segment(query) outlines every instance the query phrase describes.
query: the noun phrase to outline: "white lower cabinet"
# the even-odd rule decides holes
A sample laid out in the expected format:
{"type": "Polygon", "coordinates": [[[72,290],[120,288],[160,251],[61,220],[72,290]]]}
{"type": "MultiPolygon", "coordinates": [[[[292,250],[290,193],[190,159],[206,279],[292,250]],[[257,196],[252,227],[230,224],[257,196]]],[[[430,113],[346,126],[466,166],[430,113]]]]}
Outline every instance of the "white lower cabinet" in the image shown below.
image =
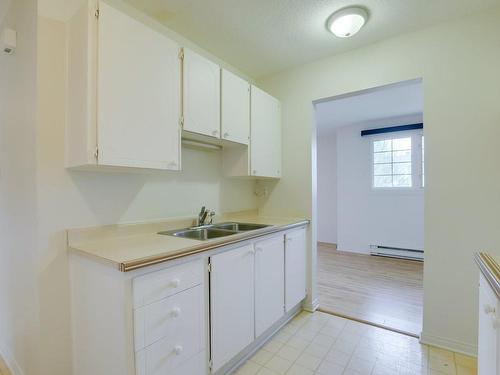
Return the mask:
{"type": "Polygon", "coordinates": [[[210,277],[211,341],[212,372],[216,372],[275,323],[284,316],[284,234],[280,234],[234,249],[210,257],[211,271],[210,277]]]}
{"type": "Polygon", "coordinates": [[[478,375],[491,375],[500,373],[500,368],[499,364],[500,358],[500,319],[500,303],[493,290],[488,283],[485,277],[481,273],[480,278],[479,303],[479,319],[478,342],[478,375]]]}
{"type": "Polygon", "coordinates": [[[210,278],[210,303],[212,372],[215,372],[254,340],[254,255],[255,251],[253,245],[251,244],[215,255],[210,258],[211,269],[210,278]]]}
{"type": "Polygon", "coordinates": [[[269,328],[284,315],[284,239],[282,235],[255,243],[255,336],[258,337],[269,328]]]}
{"type": "Polygon", "coordinates": [[[305,298],[306,294],[306,273],[307,251],[306,232],[305,228],[301,228],[286,233],[285,238],[285,308],[287,312],[295,306],[305,298]]]}

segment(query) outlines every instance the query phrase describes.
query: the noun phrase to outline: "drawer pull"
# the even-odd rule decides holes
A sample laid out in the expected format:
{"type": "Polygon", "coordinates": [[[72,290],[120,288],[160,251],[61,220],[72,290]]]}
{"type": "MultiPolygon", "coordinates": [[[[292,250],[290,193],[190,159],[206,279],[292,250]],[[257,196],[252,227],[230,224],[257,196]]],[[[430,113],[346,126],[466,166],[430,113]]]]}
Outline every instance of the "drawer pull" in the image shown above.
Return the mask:
{"type": "Polygon", "coordinates": [[[180,355],[183,351],[183,347],[181,345],[178,345],[174,346],[174,347],[173,351],[175,355],[180,355]]]}
{"type": "Polygon", "coordinates": [[[179,279],[175,279],[170,282],[170,286],[174,288],[178,288],[180,284],[180,280],[179,279]]]}
{"type": "Polygon", "coordinates": [[[171,316],[175,318],[179,317],[181,313],[181,309],[177,307],[173,309],[172,309],[170,313],[171,316]]]}
{"type": "Polygon", "coordinates": [[[493,306],[489,305],[485,305],[484,308],[484,312],[487,314],[495,314],[496,310],[493,306]]]}

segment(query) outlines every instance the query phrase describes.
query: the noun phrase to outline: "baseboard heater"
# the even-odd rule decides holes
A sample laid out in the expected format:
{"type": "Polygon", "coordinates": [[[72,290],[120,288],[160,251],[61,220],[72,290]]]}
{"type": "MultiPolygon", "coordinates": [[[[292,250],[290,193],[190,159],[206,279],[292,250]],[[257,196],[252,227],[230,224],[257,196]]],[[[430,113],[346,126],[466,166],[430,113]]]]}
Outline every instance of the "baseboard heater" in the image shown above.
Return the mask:
{"type": "Polygon", "coordinates": [[[378,245],[370,245],[370,254],[374,256],[390,257],[395,258],[423,261],[424,259],[424,250],[409,249],[393,247],[378,245]]]}

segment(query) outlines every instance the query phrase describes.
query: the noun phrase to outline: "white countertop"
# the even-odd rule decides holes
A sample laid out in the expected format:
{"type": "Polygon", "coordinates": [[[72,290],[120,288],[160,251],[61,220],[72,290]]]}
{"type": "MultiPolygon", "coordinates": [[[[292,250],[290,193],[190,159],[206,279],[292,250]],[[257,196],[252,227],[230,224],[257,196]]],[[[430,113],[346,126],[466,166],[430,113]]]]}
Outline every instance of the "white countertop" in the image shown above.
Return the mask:
{"type": "Polygon", "coordinates": [[[70,251],[75,251],[98,261],[108,263],[121,271],[127,271],[209,250],[221,246],[295,227],[309,224],[309,219],[295,218],[267,217],[252,214],[221,215],[215,222],[237,222],[244,223],[265,224],[270,226],[261,229],[249,231],[203,241],[157,234],[160,231],[185,228],[191,226],[192,218],[169,219],[162,221],[147,223],[118,225],[68,230],[68,247],[70,251]]]}

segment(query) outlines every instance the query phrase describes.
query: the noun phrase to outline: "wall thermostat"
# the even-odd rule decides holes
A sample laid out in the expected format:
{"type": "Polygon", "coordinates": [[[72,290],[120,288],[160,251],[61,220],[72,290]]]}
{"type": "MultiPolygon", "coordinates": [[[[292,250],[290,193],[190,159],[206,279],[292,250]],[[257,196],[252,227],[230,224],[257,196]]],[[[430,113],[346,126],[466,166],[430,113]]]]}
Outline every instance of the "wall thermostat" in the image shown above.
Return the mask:
{"type": "Polygon", "coordinates": [[[2,40],[2,48],[5,53],[10,54],[14,53],[15,50],[17,45],[17,34],[15,30],[9,29],[5,29],[3,33],[2,40]]]}

